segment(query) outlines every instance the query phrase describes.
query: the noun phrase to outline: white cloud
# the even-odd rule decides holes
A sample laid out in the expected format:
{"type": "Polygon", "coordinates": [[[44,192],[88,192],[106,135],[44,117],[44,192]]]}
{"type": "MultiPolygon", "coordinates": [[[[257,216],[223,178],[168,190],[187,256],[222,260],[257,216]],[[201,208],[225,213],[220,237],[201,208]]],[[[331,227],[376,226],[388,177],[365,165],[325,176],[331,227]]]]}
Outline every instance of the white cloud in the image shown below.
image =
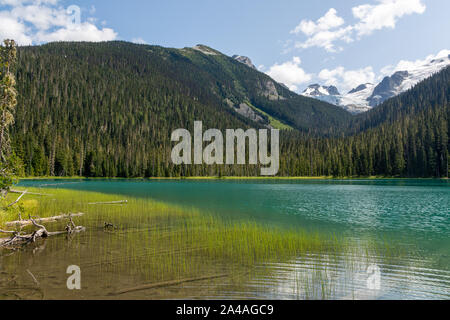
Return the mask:
{"type": "Polygon", "coordinates": [[[31,3],[39,5],[42,4],[47,4],[56,5],[58,1],[59,0],[0,0],[0,5],[4,5],[17,6],[26,4],[31,3]]]}
{"type": "Polygon", "coordinates": [[[288,86],[290,90],[294,91],[298,91],[298,85],[311,81],[312,75],[307,73],[300,67],[301,63],[301,59],[298,57],[293,57],[292,61],[288,61],[281,64],[276,64],[271,67],[266,73],[278,82],[282,83],[288,86]]]}
{"type": "Polygon", "coordinates": [[[359,36],[370,35],[373,31],[385,28],[395,28],[397,21],[404,16],[414,14],[414,13],[421,14],[425,12],[426,6],[421,1],[423,0],[378,0],[379,4],[375,5],[370,5],[366,4],[352,8],[352,12],[354,17],[361,21],[354,26],[359,36]]]}
{"type": "Polygon", "coordinates": [[[133,38],[131,42],[138,44],[148,44],[143,38],[139,37],[135,38],[133,38]]]}
{"type": "Polygon", "coordinates": [[[0,10],[0,41],[4,39],[10,38],[15,39],[18,43],[23,45],[27,45],[32,43],[32,38],[27,35],[27,29],[25,25],[17,20],[6,13],[0,10]]]}
{"type": "Polygon", "coordinates": [[[352,40],[350,36],[353,28],[350,26],[343,28],[338,28],[345,23],[344,19],[337,15],[337,12],[334,8],[330,8],[326,14],[315,22],[310,20],[302,20],[300,23],[295,29],[291,30],[291,34],[298,34],[301,32],[309,38],[304,42],[297,42],[295,45],[296,48],[303,48],[303,49],[316,46],[325,48],[327,51],[332,52],[337,51],[333,43],[338,40],[343,40],[346,42],[351,42],[352,40]]]}
{"type": "Polygon", "coordinates": [[[110,40],[114,40],[117,35],[113,29],[107,28],[99,29],[94,25],[90,23],[86,22],[81,24],[63,28],[58,29],[53,32],[39,32],[35,35],[35,39],[40,43],[44,42],[63,41],[81,41],[98,42],[110,40]]]}
{"type": "MultiPolygon", "coordinates": [[[[81,22],[81,10],[75,6],[71,6],[67,9],[59,5],[59,0],[0,0],[0,3],[3,7],[0,13],[0,39],[9,38],[15,39],[21,45],[29,45],[52,41],[105,41],[117,39],[117,34],[112,28],[98,28],[95,24],[95,18],[88,17],[85,22],[81,22]]],[[[93,6],[90,12],[94,12],[93,6]]]]}
{"type": "Polygon", "coordinates": [[[368,67],[354,70],[346,70],[341,66],[331,70],[325,68],[318,74],[318,78],[322,81],[327,85],[333,85],[339,88],[343,92],[347,92],[352,89],[361,84],[368,83],[374,83],[376,79],[375,73],[372,67],[368,67]]]}
{"type": "Polygon", "coordinates": [[[426,7],[421,0],[376,0],[378,4],[366,4],[358,6],[352,8],[353,17],[357,20],[354,24],[345,25],[344,19],[339,16],[334,8],[329,9],[327,13],[316,21],[308,20],[303,20],[289,33],[297,35],[303,33],[307,38],[305,41],[296,43],[295,48],[300,48],[304,49],[312,47],[319,47],[331,52],[342,50],[342,47],[336,47],[336,42],[351,43],[355,37],[360,38],[372,34],[374,31],[386,28],[390,28],[394,29],[398,20],[404,16],[414,14],[421,14],[425,12],[426,7]]]}
{"type": "Polygon", "coordinates": [[[339,40],[349,43],[353,41],[351,34],[353,30],[353,26],[348,26],[348,27],[330,31],[329,30],[317,32],[312,36],[308,38],[305,42],[298,42],[295,44],[295,48],[300,48],[304,49],[312,47],[321,47],[325,49],[329,52],[341,51],[343,49],[340,47],[336,48],[334,43],[339,40]]]}
{"type": "Polygon", "coordinates": [[[321,31],[329,30],[340,26],[344,24],[345,20],[337,15],[337,11],[332,7],[325,15],[317,20],[317,23],[310,20],[302,20],[301,22],[295,29],[290,32],[296,34],[302,32],[305,34],[310,36],[321,31]]]}

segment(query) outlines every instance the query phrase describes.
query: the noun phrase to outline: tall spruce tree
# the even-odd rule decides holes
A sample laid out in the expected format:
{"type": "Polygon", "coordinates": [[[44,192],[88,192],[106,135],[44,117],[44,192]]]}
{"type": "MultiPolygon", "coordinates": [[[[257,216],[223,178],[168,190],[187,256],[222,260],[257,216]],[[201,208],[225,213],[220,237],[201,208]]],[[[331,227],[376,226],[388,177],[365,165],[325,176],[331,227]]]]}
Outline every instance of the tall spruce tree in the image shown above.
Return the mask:
{"type": "Polygon", "coordinates": [[[13,177],[15,172],[15,162],[11,147],[9,132],[9,128],[14,122],[14,110],[17,103],[17,92],[15,88],[14,63],[15,65],[17,51],[15,40],[5,40],[3,46],[0,46],[0,186],[2,198],[4,197],[13,181],[13,177]]]}

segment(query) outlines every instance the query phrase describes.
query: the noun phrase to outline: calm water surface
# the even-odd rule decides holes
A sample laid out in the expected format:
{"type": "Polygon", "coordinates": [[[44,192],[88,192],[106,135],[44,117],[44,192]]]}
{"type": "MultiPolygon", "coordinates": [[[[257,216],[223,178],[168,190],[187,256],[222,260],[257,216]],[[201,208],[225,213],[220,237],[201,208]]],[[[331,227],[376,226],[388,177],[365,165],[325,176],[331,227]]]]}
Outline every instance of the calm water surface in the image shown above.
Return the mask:
{"type": "MultiPolygon", "coordinates": [[[[183,297],[194,298],[278,298],[285,299],[310,298],[304,294],[299,295],[298,285],[309,281],[313,284],[314,276],[333,278],[335,285],[322,297],[354,299],[361,298],[390,299],[450,299],[450,182],[434,180],[181,180],[59,180],[21,181],[20,186],[59,188],[93,191],[154,199],[186,206],[198,208],[226,219],[249,220],[285,227],[297,226],[313,231],[343,235],[357,241],[384,240],[412,249],[406,255],[390,261],[376,255],[354,260],[350,262],[325,256],[310,256],[284,262],[264,264],[256,267],[254,276],[241,285],[222,283],[207,283],[183,288],[183,297]],[[367,268],[371,265],[377,266],[381,273],[380,290],[367,290],[367,268]],[[319,273],[322,268],[326,273],[319,273]]],[[[315,297],[313,288],[307,292],[315,297]]]]}

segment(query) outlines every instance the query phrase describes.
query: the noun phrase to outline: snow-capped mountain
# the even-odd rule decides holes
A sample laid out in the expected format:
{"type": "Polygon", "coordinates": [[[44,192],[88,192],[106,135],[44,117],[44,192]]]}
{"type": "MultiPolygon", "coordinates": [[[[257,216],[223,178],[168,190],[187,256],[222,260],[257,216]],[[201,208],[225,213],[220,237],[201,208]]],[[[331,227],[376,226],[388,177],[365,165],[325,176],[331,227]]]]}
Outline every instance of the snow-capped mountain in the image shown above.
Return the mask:
{"type": "Polygon", "coordinates": [[[360,85],[347,93],[342,95],[337,90],[328,91],[326,87],[315,84],[308,87],[302,94],[302,95],[314,98],[340,106],[352,113],[359,113],[367,111],[388,99],[408,90],[417,84],[448,66],[450,66],[450,55],[437,59],[425,60],[422,64],[418,64],[406,70],[397,71],[390,76],[385,77],[381,82],[376,85],[368,83],[360,85]]]}
{"type": "Polygon", "coordinates": [[[344,95],[341,95],[338,90],[335,86],[322,86],[318,84],[314,84],[309,86],[303,91],[302,95],[305,96],[314,98],[323,101],[336,105],[340,106],[352,113],[358,113],[367,111],[371,108],[367,106],[367,98],[372,95],[373,90],[375,86],[373,84],[367,83],[359,86],[348,93],[344,95]]]}
{"type": "Polygon", "coordinates": [[[362,84],[355,88],[351,90],[346,94],[341,96],[339,105],[344,107],[348,111],[352,113],[360,113],[365,112],[371,109],[371,107],[367,102],[368,98],[372,95],[376,85],[369,83],[365,83],[367,84],[362,84]]]}
{"type": "Polygon", "coordinates": [[[311,96],[331,95],[340,95],[340,94],[338,90],[335,86],[322,86],[318,84],[315,84],[311,85],[306,89],[304,93],[311,96]]]}
{"type": "Polygon", "coordinates": [[[340,103],[340,98],[341,96],[338,90],[335,86],[322,86],[318,84],[313,84],[303,91],[302,95],[309,97],[315,98],[319,100],[327,102],[332,104],[339,105],[340,103]]]}

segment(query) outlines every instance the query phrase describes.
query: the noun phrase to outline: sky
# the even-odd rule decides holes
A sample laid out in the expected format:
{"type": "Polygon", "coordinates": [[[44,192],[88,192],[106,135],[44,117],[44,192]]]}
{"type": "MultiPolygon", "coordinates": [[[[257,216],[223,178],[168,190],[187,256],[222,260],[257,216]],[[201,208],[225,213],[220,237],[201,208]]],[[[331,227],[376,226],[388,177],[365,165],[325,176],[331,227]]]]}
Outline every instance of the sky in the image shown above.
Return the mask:
{"type": "Polygon", "coordinates": [[[119,40],[178,48],[191,47],[202,43],[230,56],[236,54],[248,56],[258,68],[278,81],[287,85],[294,91],[300,92],[312,83],[336,86],[343,93],[362,83],[375,83],[395,71],[422,63],[426,60],[450,54],[450,1],[446,0],[276,0],[225,0],[167,0],[163,1],[151,0],[96,0],[0,0],[0,39],[13,38],[21,45],[37,45],[55,41],[100,41],[119,40]]]}

